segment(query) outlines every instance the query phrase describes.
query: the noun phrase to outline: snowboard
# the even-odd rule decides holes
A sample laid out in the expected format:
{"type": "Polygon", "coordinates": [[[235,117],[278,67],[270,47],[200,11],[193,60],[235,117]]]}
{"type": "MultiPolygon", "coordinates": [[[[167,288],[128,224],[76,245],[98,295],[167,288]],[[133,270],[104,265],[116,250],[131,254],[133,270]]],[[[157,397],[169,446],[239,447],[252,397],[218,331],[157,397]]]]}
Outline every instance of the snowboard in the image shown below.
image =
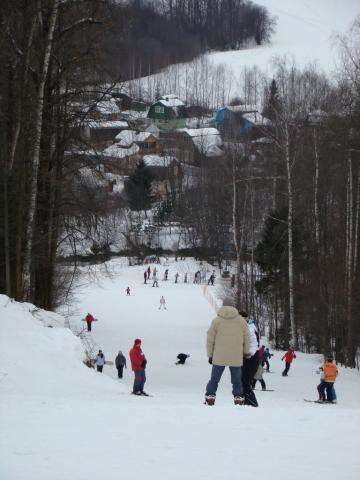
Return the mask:
{"type": "Polygon", "coordinates": [[[133,392],[130,392],[131,395],[138,397],[152,397],[154,396],[150,394],[140,395],[134,394],[133,392]]]}

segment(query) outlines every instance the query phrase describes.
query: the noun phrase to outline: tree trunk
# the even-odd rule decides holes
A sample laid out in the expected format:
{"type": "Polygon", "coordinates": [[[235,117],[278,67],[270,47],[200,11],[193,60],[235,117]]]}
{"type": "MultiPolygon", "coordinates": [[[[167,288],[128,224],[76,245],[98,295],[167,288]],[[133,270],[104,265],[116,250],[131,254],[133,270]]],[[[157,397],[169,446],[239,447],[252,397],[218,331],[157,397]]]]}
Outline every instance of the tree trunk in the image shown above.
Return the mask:
{"type": "MultiPolygon", "coordinates": [[[[35,119],[34,149],[32,157],[32,174],[30,188],[29,212],[26,239],[27,243],[24,262],[24,273],[25,281],[29,282],[30,278],[31,258],[36,225],[35,219],[35,215],[37,200],[37,189],[40,154],[40,147],[42,132],[43,111],[44,99],[44,92],[48,71],[53,41],[54,31],[57,20],[59,0],[53,0],[52,8],[49,20],[49,24],[44,49],[44,54],[38,90],[36,114],[35,119]]],[[[29,285],[29,292],[31,301],[32,294],[31,290],[33,286],[29,285]]]]}

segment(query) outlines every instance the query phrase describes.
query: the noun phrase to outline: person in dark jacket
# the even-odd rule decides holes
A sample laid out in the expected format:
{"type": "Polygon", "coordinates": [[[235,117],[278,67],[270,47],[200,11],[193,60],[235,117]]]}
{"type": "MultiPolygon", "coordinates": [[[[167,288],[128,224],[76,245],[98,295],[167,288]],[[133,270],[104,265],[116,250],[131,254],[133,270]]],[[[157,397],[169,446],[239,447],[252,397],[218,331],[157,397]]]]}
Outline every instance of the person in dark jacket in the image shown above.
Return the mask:
{"type": "Polygon", "coordinates": [[[135,339],[133,348],[129,352],[131,362],[131,366],[135,376],[134,380],[133,391],[132,393],[136,395],[143,395],[147,396],[143,389],[146,381],[145,370],[147,362],[146,358],[142,351],[141,346],[141,339],[135,339]]]}
{"type": "Polygon", "coordinates": [[[118,377],[119,379],[123,378],[123,372],[124,366],[126,369],[126,359],[124,355],[122,353],[120,350],[115,360],[115,365],[117,369],[118,373],[118,377]]]}
{"type": "Polygon", "coordinates": [[[190,355],[182,353],[179,353],[177,356],[178,361],[174,364],[179,365],[181,365],[185,364],[186,360],[186,359],[190,357],[190,355]]]}

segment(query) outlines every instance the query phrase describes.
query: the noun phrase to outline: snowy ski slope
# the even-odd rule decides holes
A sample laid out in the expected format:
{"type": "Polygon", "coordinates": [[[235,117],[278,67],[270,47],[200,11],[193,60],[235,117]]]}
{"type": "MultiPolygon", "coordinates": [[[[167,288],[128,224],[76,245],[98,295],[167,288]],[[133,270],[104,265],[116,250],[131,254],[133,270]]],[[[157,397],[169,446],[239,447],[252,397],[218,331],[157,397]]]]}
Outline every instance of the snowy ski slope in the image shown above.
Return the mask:
{"type": "Polygon", "coordinates": [[[78,291],[70,321],[73,328],[78,328],[84,315],[90,310],[97,319],[91,336],[109,360],[113,360],[119,348],[127,355],[135,337],[142,338],[144,351],[148,359],[146,390],[154,394],[153,398],[131,397],[132,373],[126,369],[124,381],[117,381],[115,367],[106,366],[102,375],[81,364],[81,346],[79,340],[62,327],[62,317],[38,311],[36,321],[29,312],[29,306],[8,302],[6,297],[0,295],[0,478],[6,480],[85,480],[100,476],[105,480],[131,479],[212,480],[238,478],[248,480],[265,475],[275,480],[314,478],[354,480],[359,478],[358,434],[360,423],[360,373],[342,368],[337,385],[338,406],[303,403],[303,398],[316,398],[315,388],[319,378],[316,372],[320,356],[299,354],[288,378],[281,377],[281,352],[276,352],[271,362],[272,374],[265,374],[265,381],[275,392],[257,392],[260,408],[236,407],[232,403],[229,375],[225,374],[214,408],[202,404],[205,385],[210,372],[205,350],[206,331],[215,313],[200,288],[191,284],[174,284],[174,273],[194,272],[197,266],[191,261],[170,263],[170,280],[166,285],[161,280],[166,266],[159,267],[160,288],[142,284],[144,267],[124,267],[124,260],[117,259],[107,263],[108,278],[99,268],[96,277],[85,270],[79,281],[78,291]],[[185,366],[174,366],[178,352],[190,353],[191,357],[185,366]],[[168,311],[158,311],[160,294],[166,297],[168,311]],[[133,294],[126,298],[125,289],[129,285],[133,294]],[[48,323],[55,328],[44,328],[48,323]]]}

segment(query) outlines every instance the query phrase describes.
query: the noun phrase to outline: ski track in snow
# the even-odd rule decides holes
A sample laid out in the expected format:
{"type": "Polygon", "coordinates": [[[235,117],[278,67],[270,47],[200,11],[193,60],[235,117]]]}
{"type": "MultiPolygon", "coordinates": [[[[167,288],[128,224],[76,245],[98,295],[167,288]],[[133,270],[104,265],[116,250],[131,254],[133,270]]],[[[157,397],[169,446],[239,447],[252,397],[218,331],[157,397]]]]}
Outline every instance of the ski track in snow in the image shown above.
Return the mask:
{"type": "MultiPolygon", "coordinates": [[[[133,378],[130,368],[124,371],[124,381],[117,380],[115,366],[105,366],[102,375],[82,365],[79,341],[67,330],[60,328],[44,328],[24,315],[19,305],[5,305],[0,295],[1,334],[0,353],[0,372],[7,375],[0,383],[0,410],[1,418],[0,445],[0,478],[6,480],[86,480],[98,475],[107,480],[123,478],[214,480],[237,477],[248,480],[264,475],[277,480],[316,478],[354,480],[359,478],[360,466],[357,441],[360,422],[360,385],[358,372],[341,368],[337,384],[338,406],[306,404],[303,398],[316,398],[316,386],[320,377],[315,373],[321,356],[298,354],[287,379],[282,377],[282,352],[276,352],[271,361],[272,375],[264,374],[267,386],[276,392],[256,392],[260,408],[233,406],[229,373],[224,374],[214,408],[203,405],[204,390],[210,374],[205,348],[206,331],[215,313],[199,287],[192,284],[174,284],[174,273],[191,272],[190,282],[196,267],[193,261],[171,262],[168,283],[162,281],[165,266],[157,266],[160,288],[142,284],[145,267],[124,267],[124,260],[113,260],[107,264],[113,274],[110,278],[99,272],[97,278],[83,274],[76,300],[78,311],[69,321],[76,328],[89,310],[97,319],[91,335],[108,360],[113,360],[119,349],[127,356],[135,338],[140,336],[148,361],[146,389],[154,398],[140,398],[130,395],[133,378]],[[185,366],[175,366],[176,356],[180,351],[191,355],[185,366]],[[158,311],[160,295],[165,295],[168,311],[158,311]],[[133,290],[130,298],[125,295],[127,285],[133,290]]],[[[209,287],[214,294],[217,287],[209,287]]]]}

